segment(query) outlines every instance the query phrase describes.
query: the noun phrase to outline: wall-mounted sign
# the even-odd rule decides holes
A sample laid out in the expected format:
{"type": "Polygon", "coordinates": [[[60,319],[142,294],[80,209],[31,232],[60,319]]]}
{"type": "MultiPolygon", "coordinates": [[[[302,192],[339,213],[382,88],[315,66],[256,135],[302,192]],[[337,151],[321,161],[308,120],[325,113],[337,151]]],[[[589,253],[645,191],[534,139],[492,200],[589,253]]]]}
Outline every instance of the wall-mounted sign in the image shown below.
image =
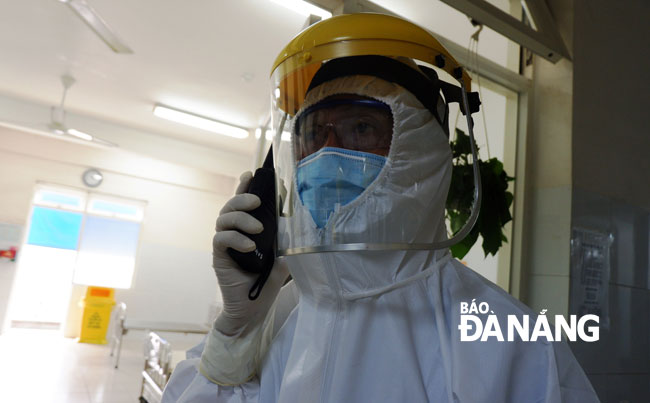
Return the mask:
{"type": "Polygon", "coordinates": [[[572,232],[571,247],[571,263],[572,281],[577,282],[577,286],[573,286],[571,298],[578,316],[593,314],[599,316],[601,328],[609,328],[608,295],[608,288],[610,273],[610,251],[614,236],[608,233],[578,228],[574,228],[572,232]]]}

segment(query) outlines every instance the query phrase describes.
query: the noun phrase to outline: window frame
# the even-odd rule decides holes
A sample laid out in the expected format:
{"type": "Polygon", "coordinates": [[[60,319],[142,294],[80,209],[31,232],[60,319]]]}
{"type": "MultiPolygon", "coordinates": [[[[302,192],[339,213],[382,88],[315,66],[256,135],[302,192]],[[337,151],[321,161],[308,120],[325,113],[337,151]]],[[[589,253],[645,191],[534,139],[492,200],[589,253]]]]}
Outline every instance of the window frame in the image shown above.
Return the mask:
{"type": "Polygon", "coordinates": [[[80,248],[88,216],[113,219],[122,221],[133,222],[137,222],[140,227],[134,258],[135,263],[129,283],[129,287],[120,289],[131,289],[134,285],[142,238],[142,233],[145,216],[145,211],[148,204],[147,200],[142,200],[130,198],[63,185],[38,181],[36,184],[33,195],[23,244],[26,244],[31,227],[34,206],[56,209],[64,211],[75,212],[82,214],[82,221],[75,251],[76,253],[75,266],[72,272],[71,283],[84,286],[89,285],[74,282],[80,248]],[[107,214],[98,213],[95,211],[90,211],[91,203],[98,200],[135,207],[138,210],[136,216],[127,216],[119,213],[107,214]],[[68,205],[44,202],[39,196],[39,192],[48,192],[66,195],[74,195],[83,199],[83,208],[72,208],[68,205]]]}

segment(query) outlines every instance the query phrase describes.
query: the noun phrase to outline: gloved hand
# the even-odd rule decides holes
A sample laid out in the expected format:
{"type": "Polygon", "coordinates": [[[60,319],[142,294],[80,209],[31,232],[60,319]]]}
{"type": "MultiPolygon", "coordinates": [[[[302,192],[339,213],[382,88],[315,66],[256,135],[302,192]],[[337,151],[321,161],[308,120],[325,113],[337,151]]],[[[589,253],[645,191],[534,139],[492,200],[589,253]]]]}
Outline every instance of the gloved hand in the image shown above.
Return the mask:
{"type": "Polygon", "coordinates": [[[216,223],[216,234],[213,239],[213,267],[217,275],[223,301],[223,310],[215,321],[214,328],[225,336],[237,336],[250,330],[261,323],[289,274],[286,266],[281,260],[277,259],[266,284],[259,297],[253,301],[248,299],[249,290],[259,275],[242,271],[237,263],[232,260],[225,250],[229,247],[241,252],[250,252],[255,250],[255,243],[237,230],[254,235],[263,231],[262,223],[246,212],[259,207],[261,203],[260,199],[255,195],[244,192],[248,189],[252,176],[251,172],[246,172],[240,176],[240,183],[237,188],[235,196],[230,199],[222,209],[216,223]]]}

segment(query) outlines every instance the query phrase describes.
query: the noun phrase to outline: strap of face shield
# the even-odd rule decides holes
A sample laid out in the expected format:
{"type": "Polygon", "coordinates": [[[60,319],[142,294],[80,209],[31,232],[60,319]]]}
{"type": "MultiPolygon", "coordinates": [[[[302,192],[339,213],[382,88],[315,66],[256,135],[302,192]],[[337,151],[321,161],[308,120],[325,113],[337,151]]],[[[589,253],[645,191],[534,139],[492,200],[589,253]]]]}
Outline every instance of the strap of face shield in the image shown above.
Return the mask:
{"type": "MultiPolygon", "coordinates": [[[[367,75],[377,77],[389,82],[397,84],[409,91],[428,109],[441,125],[448,137],[448,102],[458,102],[461,106],[461,110],[465,113],[462,103],[462,94],[460,88],[438,79],[437,73],[433,69],[423,66],[418,66],[421,72],[396,59],[383,56],[368,55],[370,56],[353,56],[334,59],[323,64],[311,81],[307,92],[321,84],[340,77],[355,75],[367,75]],[[444,97],[444,102],[439,98],[441,90],[444,97]]],[[[471,113],[478,111],[480,103],[477,92],[468,94],[471,113]]]]}
{"type": "MultiPolygon", "coordinates": [[[[437,74],[434,69],[424,66],[417,66],[431,79],[438,80],[440,88],[444,96],[447,103],[458,102],[460,109],[464,116],[466,112],[463,105],[462,96],[462,91],[460,87],[438,79],[437,74]]],[[[471,114],[478,112],[481,104],[478,92],[467,92],[470,113],[471,114]]]]}

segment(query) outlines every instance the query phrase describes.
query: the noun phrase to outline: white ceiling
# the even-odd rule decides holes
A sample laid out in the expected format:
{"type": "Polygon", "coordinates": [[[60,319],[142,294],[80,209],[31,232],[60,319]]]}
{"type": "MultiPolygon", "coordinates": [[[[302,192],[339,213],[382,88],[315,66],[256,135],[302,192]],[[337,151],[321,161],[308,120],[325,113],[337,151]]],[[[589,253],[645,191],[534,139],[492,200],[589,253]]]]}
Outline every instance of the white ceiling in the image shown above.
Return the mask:
{"type": "MultiPolygon", "coordinates": [[[[69,111],[229,151],[252,154],[255,146],[254,135],[245,140],[238,140],[165,121],[152,116],[153,103],[160,103],[252,129],[261,125],[269,114],[268,77],[272,63],[281,49],[303,26],[306,18],[268,0],[87,0],[132,50],[134,54],[115,54],[64,4],[55,0],[0,0],[0,93],[41,103],[56,104],[60,100],[62,89],[59,77],[66,72],[78,80],[68,93],[66,106],[69,111]]],[[[38,116],[40,120],[47,122],[48,116],[38,116]]]]}
{"type": "MultiPolygon", "coordinates": [[[[0,96],[41,104],[53,105],[59,102],[62,91],[60,76],[67,73],[75,77],[77,82],[69,91],[65,106],[72,115],[86,116],[151,133],[173,138],[244,156],[253,156],[256,137],[239,140],[162,120],[152,115],[153,104],[160,103],[252,129],[263,124],[269,115],[270,103],[268,78],[273,61],[282,48],[304,25],[306,17],[268,0],[87,0],[135,53],[131,54],[116,54],[97,37],[71,9],[57,0],[0,0],[0,96]]],[[[461,44],[465,44],[474,29],[465,16],[436,0],[375,0],[378,4],[395,11],[461,44]]],[[[478,51],[500,62],[505,58],[505,39],[487,30],[487,44],[478,51]]],[[[41,107],[39,116],[28,116],[34,125],[48,123],[47,109],[41,107]]],[[[10,112],[0,111],[0,117],[26,115],[24,111],[10,112]]],[[[515,0],[490,0],[503,7],[515,0]]],[[[85,127],[73,126],[83,132],[85,127]]],[[[90,132],[100,137],[101,133],[90,132]]]]}

